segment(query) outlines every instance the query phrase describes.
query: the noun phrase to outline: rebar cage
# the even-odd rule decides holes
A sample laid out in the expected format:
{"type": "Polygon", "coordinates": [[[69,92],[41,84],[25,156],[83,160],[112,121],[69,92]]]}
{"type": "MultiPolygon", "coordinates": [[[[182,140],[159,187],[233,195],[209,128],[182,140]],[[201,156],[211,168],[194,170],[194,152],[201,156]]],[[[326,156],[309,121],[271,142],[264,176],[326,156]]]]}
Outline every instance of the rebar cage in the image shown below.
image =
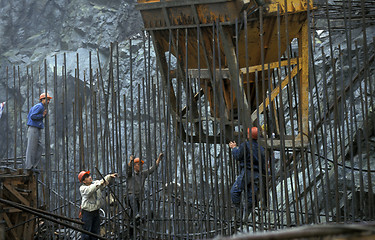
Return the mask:
{"type": "MultiPolygon", "coordinates": [[[[0,121],[2,128],[0,143],[7,150],[0,155],[2,166],[11,169],[23,168],[26,145],[26,116],[29,109],[35,104],[40,93],[47,91],[53,96],[43,130],[44,149],[38,177],[37,206],[45,206],[49,212],[74,218],[78,216],[80,201],[78,174],[81,170],[91,170],[97,180],[103,173],[118,172],[121,177],[110,186],[117,200],[108,202],[103,207],[102,235],[107,238],[175,239],[198,239],[232,235],[239,232],[260,232],[318,223],[369,221],[374,220],[374,113],[374,38],[371,11],[365,11],[371,2],[343,2],[339,13],[336,5],[325,4],[305,5],[304,11],[289,12],[289,1],[280,5],[264,5],[250,1],[240,7],[234,4],[240,15],[219,16],[220,21],[201,14],[196,2],[180,1],[188,8],[192,17],[169,19],[170,23],[166,25],[165,15],[160,15],[161,20],[145,24],[145,34],[121,43],[113,43],[110,47],[108,62],[102,63],[100,52],[83,54],[68,53],[49,56],[41,66],[18,66],[1,68],[6,84],[5,106],[0,121]],[[264,133],[260,141],[266,149],[266,171],[259,184],[261,191],[254,193],[257,197],[252,209],[247,209],[246,203],[237,211],[231,204],[230,190],[239,172],[239,166],[232,158],[227,141],[244,142],[243,130],[255,125],[264,133]],[[143,203],[142,220],[134,227],[134,219],[128,217],[129,207],[125,204],[126,190],[126,167],[130,155],[135,155],[146,161],[145,167],[153,166],[160,151],[164,153],[164,158],[156,172],[147,178],[143,203]],[[199,24],[195,20],[193,6],[197,8],[199,24]]],[[[55,235],[74,237],[80,233],[58,224],[54,225],[36,218],[37,233],[50,239],[55,235]]],[[[16,234],[20,239],[25,236],[25,231],[12,231],[20,222],[16,214],[25,214],[13,210],[5,226],[5,234],[16,234]]],[[[180,6],[167,7],[166,3],[178,5],[179,1],[155,2],[164,14],[178,10],[180,6]]],[[[1,185],[0,197],[22,204],[19,198],[1,185]]],[[[232,4],[238,1],[204,1],[199,4],[232,4]]],[[[245,202],[246,191],[252,190],[247,188],[242,197],[245,202]]]]}

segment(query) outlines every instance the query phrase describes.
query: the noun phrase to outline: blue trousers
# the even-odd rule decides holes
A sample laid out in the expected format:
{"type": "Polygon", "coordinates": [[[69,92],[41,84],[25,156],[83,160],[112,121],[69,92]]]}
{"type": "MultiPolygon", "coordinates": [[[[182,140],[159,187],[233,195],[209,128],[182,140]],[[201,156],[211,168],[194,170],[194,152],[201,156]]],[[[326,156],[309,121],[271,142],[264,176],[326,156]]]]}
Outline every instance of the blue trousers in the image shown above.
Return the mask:
{"type": "MultiPolygon", "coordinates": [[[[251,174],[251,170],[250,170],[243,168],[240,173],[232,187],[230,192],[231,196],[232,202],[236,207],[240,207],[241,197],[242,190],[243,191],[245,191],[245,187],[247,186],[247,193],[248,207],[250,208],[252,205],[252,195],[251,174]],[[245,176],[245,171],[246,173],[246,179],[245,176]]],[[[258,170],[254,170],[254,190],[256,194],[258,190],[259,177],[259,173],[258,170]]]]}
{"type": "MultiPolygon", "coordinates": [[[[100,232],[100,219],[99,210],[91,211],[93,212],[86,211],[82,209],[82,221],[84,222],[83,229],[90,232],[97,234],[101,233],[100,232]]],[[[96,240],[97,238],[84,234],[83,233],[81,239],[84,240],[96,240]]]]}

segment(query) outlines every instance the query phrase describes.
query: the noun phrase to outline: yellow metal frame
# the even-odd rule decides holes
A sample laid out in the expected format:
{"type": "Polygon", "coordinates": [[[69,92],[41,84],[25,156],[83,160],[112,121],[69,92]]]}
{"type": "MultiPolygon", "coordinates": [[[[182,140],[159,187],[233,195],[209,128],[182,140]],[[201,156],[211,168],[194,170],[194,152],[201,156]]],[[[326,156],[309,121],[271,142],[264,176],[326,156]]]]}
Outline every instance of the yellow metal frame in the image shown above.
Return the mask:
{"type": "MultiPolygon", "coordinates": [[[[202,83],[201,88],[204,93],[193,93],[191,89],[184,89],[191,96],[205,96],[211,107],[211,113],[213,117],[219,118],[228,125],[230,113],[236,109],[239,119],[250,119],[245,121],[245,125],[249,125],[251,120],[256,123],[257,111],[250,112],[250,109],[258,109],[260,114],[268,107],[293,77],[297,77],[299,84],[299,111],[301,119],[299,127],[299,134],[296,138],[297,145],[308,136],[308,77],[309,73],[308,64],[308,46],[307,3],[310,3],[309,9],[313,9],[313,1],[301,0],[266,0],[260,8],[254,0],[243,1],[239,0],[200,0],[178,1],[151,1],[139,0],[137,7],[141,12],[146,30],[150,32],[154,43],[164,83],[168,82],[167,76],[176,77],[178,81],[185,81],[186,75],[193,76],[199,72],[202,83]],[[259,97],[255,100],[255,71],[260,77],[262,71],[268,71],[268,67],[278,69],[287,65],[290,70],[288,76],[281,81],[281,86],[274,86],[270,100],[265,94],[267,89],[257,88],[259,97]],[[258,15],[247,16],[247,38],[243,29],[239,32],[238,45],[240,49],[237,53],[234,39],[236,19],[241,20],[244,12],[249,13],[255,9],[262,12],[263,32],[260,32],[260,24],[258,15]],[[279,62],[279,54],[285,52],[288,44],[294,39],[298,39],[298,57],[279,62]],[[167,72],[165,54],[170,49],[179,61],[177,68],[169,73],[167,72]],[[217,48],[211,40],[218,37],[220,44],[220,48],[215,54],[216,59],[212,59],[213,54],[212,49],[217,48]],[[200,55],[198,56],[197,26],[200,30],[200,55]],[[221,85],[223,92],[213,95],[213,88],[221,85]],[[225,109],[218,109],[215,102],[221,106],[225,105],[225,109]],[[280,30],[277,25],[279,11],[280,30]],[[250,87],[250,95],[244,90],[250,87]],[[218,63],[219,56],[222,61],[220,67],[218,63]],[[188,54],[188,63],[183,62],[188,54]],[[187,46],[185,46],[186,34],[187,34],[187,46]],[[186,65],[190,71],[185,72],[186,65]],[[261,41],[263,41],[263,49],[261,49],[261,41]],[[249,53],[245,53],[246,45],[249,53]],[[173,38],[170,46],[170,36],[173,38]],[[253,103],[248,107],[248,102],[253,103]],[[198,72],[198,61],[200,68],[198,72]],[[261,57],[263,53],[263,63],[261,57]],[[211,70],[216,68],[216,72],[211,70]],[[256,106],[257,101],[260,105],[256,106]],[[233,96],[232,100],[229,96],[233,96]]],[[[174,111],[175,121],[184,130],[183,124],[178,121],[190,108],[194,117],[198,116],[196,101],[194,97],[192,108],[186,107],[182,113],[178,108],[173,87],[169,87],[170,105],[174,111]]],[[[201,131],[198,127],[196,123],[196,130],[201,131]]],[[[234,131],[230,128],[225,128],[229,131],[234,131]]],[[[197,122],[196,118],[193,122],[197,122]]]]}

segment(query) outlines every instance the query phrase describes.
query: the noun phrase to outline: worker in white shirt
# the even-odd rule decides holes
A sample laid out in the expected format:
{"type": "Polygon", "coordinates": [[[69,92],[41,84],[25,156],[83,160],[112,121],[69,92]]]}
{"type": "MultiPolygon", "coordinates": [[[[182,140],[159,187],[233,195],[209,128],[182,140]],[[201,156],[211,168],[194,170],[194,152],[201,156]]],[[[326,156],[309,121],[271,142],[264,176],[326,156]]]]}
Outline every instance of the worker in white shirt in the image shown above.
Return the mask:
{"type": "MultiPolygon", "coordinates": [[[[91,232],[95,234],[99,234],[100,230],[100,220],[99,209],[101,208],[103,201],[102,193],[102,189],[109,184],[112,179],[117,177],[117,173],[109,174],[101,180],[97,180],[93,181],[89,171],[81,171],[78,176],[79,182],[83,183],[80,187],[80,193],[82,198],[81,205],[82,221],[84,222],[83,229],[87,231],[91,232]]],[[[93,237],[82,233],[82,240],[86,240],[97,239],[93,237]]]]}

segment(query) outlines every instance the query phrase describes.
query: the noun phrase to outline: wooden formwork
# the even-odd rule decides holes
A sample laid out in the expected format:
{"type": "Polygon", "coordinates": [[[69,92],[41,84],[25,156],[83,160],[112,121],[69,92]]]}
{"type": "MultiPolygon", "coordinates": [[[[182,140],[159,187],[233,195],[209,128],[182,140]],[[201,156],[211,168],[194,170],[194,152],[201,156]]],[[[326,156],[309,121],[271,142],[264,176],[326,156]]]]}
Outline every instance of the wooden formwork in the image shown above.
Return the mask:
{"type": "MultiPolygon", "coordinates": [[[[20,169],[16,172],[12,172],[7,169],[3,170],[0,170],[0,198],[24,205],[31,207],[36,207],[37,203],[37,188],[36,179],[33,174],[29,174],[20,169]]],[[[13,207],[2,204],[0,204],[0,218],[4,225],[5,231],[4,237],[7,239],[24,240],[33,239],[35,228],[35,223],[34,216],[28,213],[13,207]]]]}
{"type": "MultiPolygon", "coordinates": [[[[194,127],[194,131],[190,131],[189,138],[196,142],[201,141],[220,142],[217,133],[213,136],[206,136],[207,132],[203,131],[202,117],[199,116],[197,102],[202,97],[209,103],[211,119],[217,119],[226,125],[222,130],[226,132],[227,142],[234,131],[233,126],[240,125],[244,127],[249,126],[266,124],[257,122],[260,115],[267,111],[270,105],[275,103],[275,99],[294,77],[298,82],[297,87],[299,119],[298,128],[299,135],[293,140],[295,145],[301,144],[302,139],[308,135],[308,56],[308,35],[307,10],[313,8],[311,0],[192,0],[178,1],[138,0],[137,8],[141,13],[145,28],[151,34],[161,75],[177,127],[182,131],[181,139],[186,139],[186,122],[190,122],[194,127]],[[192,96],[190,104],[183,108],[179,107],[178,96],[172,85],[173,78],[180,82],[186,96],[192,96]],[[283,68],[289,68],[288,75],[274,87],[272,81],[272,72],[269,76],[269,68],[273,72],[278,72],[283,68]],[[289,47],[293,39],[298,43],[298,56],[281,57],[289,47]],[[177,60],[176,69],[169,69],[166,56],[168,52],[175,56],[177,60]],[[201,85],[198,92],[190,80],[198,78],[201,85]],[[267,91],[272,94],[267,96],[267,91]]],[[[289,141],[283,141],[287,146],[289,141]]]]}

